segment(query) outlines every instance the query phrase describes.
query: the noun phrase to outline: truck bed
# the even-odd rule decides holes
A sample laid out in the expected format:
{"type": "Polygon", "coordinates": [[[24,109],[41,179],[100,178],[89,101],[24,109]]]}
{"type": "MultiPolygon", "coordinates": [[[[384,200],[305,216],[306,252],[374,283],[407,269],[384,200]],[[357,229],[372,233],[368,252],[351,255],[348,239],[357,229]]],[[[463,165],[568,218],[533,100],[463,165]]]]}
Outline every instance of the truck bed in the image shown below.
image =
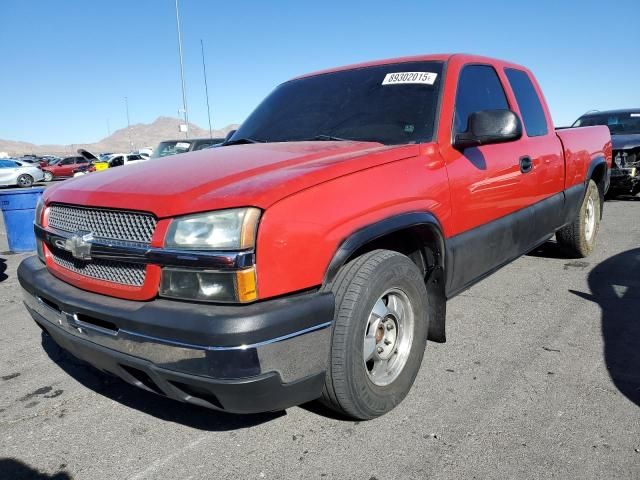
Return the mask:
{"type": "Polygon", "coordinates": [[[609,130],[606,126],[590,126],[586,127],[566,128],[556,129],[556,134],[562,143],[565,159],[565,166],[566,170],[565,181],[565,189],[577,184],[585,181],[588,170],[593,160],[599,157],[603,157],[610,168],[612,157],[612,147],[609,130]]]}

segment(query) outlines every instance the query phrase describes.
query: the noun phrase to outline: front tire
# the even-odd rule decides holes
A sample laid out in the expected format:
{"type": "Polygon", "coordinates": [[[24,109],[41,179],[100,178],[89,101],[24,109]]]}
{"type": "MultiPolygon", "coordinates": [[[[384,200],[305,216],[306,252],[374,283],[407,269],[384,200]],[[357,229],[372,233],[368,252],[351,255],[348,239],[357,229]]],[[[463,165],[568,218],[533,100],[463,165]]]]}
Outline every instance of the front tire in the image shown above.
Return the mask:
{"type": "Polygon", "coordinates": [[[17,185],[22,188],[28,188],[32,186],[34,182],[34,178],[27,174],[23,174],[17,177],[17,185]]]}
{"type": "Polygon", "coordinates": [[[404,399],[413,384],[420,367],[426,346],[428,327],[428,296],[422,274],[416,265],[406,256],[389,250],[375,250],[356,258],[341,269],[332,283],[324,288],[332,290],[336,298],[336,306],[330,357],[321,401],[331,409],[353,418],[362,420],[375,418],[390,411],[404,399]]]}
{"type": "Polygon", "coordinates": [[[597,237],[599,230],[601,215],[601,204],[600,191],[593,180],[589,180],[586,193],[577,216],[573,222],[556,232],[556,238],[559,244],[566,249],[574,256],[580,258],[584,258],[591,254],[595,247],[597,237]]]}
{"type": "Polygon", "coordinates": [[[51,182],[53,179],[53,175],[51,172],[47,171],[45,171],[44,174],[44,181],[47,182],[51,182]]]}

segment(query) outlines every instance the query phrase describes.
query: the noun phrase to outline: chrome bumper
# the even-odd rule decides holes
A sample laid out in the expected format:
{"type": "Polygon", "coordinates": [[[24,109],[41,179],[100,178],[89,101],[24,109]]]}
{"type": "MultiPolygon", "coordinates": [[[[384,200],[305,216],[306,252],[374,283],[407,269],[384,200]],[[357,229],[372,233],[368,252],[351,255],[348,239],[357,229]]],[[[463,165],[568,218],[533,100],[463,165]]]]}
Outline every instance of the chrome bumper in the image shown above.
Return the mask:
{"type": "Polygon", "coordinates": [[[118,352],[151,362],[158,367],[173,371],[219,379],[230,379],[247,378],[271,372],[277,372],[285,383],[316,375],[326,370],[330,345],[331,321],[255,344],[231,346],[196,345],[174,341],[170,339],[153,337],[123,329],[113,330],[80,320],[77,313],[58,310],[47,304],[45,300],[23,289],[24,303],[33,318],[47,330],[59,329],[75,337],[118,352]]]}

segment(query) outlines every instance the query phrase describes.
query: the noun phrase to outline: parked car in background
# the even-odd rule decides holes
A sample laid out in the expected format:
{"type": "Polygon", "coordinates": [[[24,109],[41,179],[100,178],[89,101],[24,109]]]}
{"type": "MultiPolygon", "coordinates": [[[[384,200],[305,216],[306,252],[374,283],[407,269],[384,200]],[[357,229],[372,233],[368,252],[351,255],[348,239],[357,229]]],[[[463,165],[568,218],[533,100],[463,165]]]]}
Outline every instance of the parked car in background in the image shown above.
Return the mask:
{"type": "MultiPolygon", "coordinates": [[[[554,236],[571,257],[587,257],[596,246],[611,161],[610,131],[601,126],[555,130],[544,97],[531,71],[519,65],[483,57],[459,54],[418,56],[348,66],[296,78],[275,88],[222,147],[182,157],[179,168],[171,161],[151,161],[139,168],[109,170],[45,191],[34,216],[38,254],[22,261],[17,275],[31,316],[59,345],[73,355],[140,388],[185,402],[236,413],[275,411],[319,398],[337,412],[358,419],[371,419],[391,410],[406,396],[419,371],[427,341],[445,342],[446,301],[554,236]]],[[[430,382],[426,372],[419,381],[430,382]]],[[[540,308],[541,299],[529,308],[540,308]]]]}
{"type": "Polygon", "coordinates": [[[124,166],[130,164],[134,162],[143,162],[149,160],[149,158],[140,154],[114,154],[108,159],[109,168],[112,168],[120,166],[124,166]]]}
{"type": "Polygon", "coordinates": [[[85,175],[89,173],[92,173],[96,171],[96,167],[94,163],[89,163],[80,166],[74,169],[72,173],[73,173],[73,177],[77,177],[85,175]]]}
{"type": "Polygon", "coordinates": [[[55,164],[51,164],[45,167],[41,167],[44,173],[44,180],[48,182],[56,179],[65,178],[69,178],[73,176],[73,171],[80,166],[90,162],[82,156],[73,156],[64,158],[55,164]]]}
{"type": "Polygon", "coordinates": [[[42,166],[40,163],[40,159],[29,156],[26,156],[15,159],[16,160],[26,164],[36,165],[40,165],[42,166]]]}
{"type": "MultiPolygon", "coordinates": [[[[90,164],[93,168],[93,171],[99,171],[106,170],[109,166],[109,159],[112,154],[100,154],[97,156],[91,152],[85,149],[78,149],[77,153],[87,159],[90,164]]],[[[83,165],[74,170],[74,175],[79,172],[84,173],[88,173],[89,169],[87,165],[83,165]]]]}
{"type": "Polygon", "coordinates": [[[160,142],[151,155],[151,159],[169,156],[208,148],[223,143],[225,139],[223,138],[199,138],[195,139],[169,140],[160,142]]]}
{"type": "Polygon", "coordinates": [[[623,194],[635,195],[640,193],[640,109],[625,109],[623,110],[599,111],[588,112],[575,121],[573,127],[601,125],[607,126],[611,134],[613,153],[613,161],[611,172],[610,188],[608,198],[623,194]]]}
{"type": "Polygon", "coordinates": [[[151,148],[141,148],[141,149],[134,153],[139,153],[140,155],[145,156],[148,158],[152,155],[153,151],[153,149],[151,148]]]}
{"type": "Polygon", "coordinates": [[[16,185],[22,187],[30,187],[36,182],[42,181],[44,178],[44,174],[39,165],[36,165],[19,161],[14,159],[0,159],[0,186],[16,185]]]}
{"type": "Polygon", "coordinates": [[[46,163],[45,164],[40,166],[46,166],[61,160],[61,158],[57,156],[53,155],[45,155],[41,157],[41,161],[46,163]]]}

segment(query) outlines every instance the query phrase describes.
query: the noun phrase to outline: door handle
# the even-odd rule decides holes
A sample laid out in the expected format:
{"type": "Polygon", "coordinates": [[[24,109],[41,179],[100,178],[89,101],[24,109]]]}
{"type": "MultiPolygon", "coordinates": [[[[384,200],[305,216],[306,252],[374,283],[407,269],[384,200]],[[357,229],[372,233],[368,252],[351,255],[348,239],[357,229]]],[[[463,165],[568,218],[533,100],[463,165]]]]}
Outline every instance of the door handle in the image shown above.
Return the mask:
{"type": "Polygon", "coordinates": [[[527,173],[533,170],[533,163],[532,159],[528,156],[522,156],[519,160],[520,169],[522,173],[527,173]]]}

